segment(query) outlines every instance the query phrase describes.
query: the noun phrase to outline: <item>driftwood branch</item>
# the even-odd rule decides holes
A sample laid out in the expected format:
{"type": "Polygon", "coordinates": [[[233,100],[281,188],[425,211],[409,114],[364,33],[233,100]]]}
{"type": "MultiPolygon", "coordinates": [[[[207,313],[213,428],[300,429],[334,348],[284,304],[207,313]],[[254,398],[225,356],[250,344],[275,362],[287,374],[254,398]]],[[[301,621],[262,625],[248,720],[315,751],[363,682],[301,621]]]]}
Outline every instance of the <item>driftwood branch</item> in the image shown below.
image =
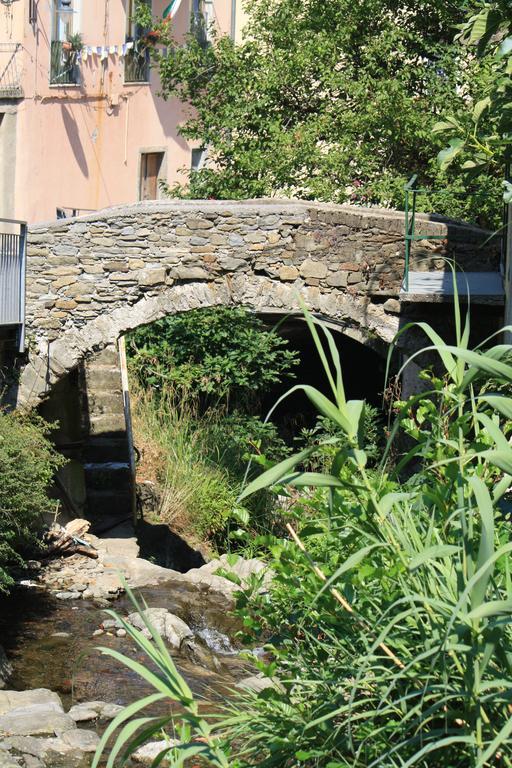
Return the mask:
{"type": "Polygon", "coordinates": [[[83,538],[89,529],[90,525],[89,521],[77,518],[71,521],[65,527],[58,525],[53,525],[46,537],[49,546],[46,551],[42,554],[42,558],[46,560],[52,557],[65,556],[69,556],[75,554],[80,554],[94,559],[98,559],[98,553],[94,547],[83,538]]]}

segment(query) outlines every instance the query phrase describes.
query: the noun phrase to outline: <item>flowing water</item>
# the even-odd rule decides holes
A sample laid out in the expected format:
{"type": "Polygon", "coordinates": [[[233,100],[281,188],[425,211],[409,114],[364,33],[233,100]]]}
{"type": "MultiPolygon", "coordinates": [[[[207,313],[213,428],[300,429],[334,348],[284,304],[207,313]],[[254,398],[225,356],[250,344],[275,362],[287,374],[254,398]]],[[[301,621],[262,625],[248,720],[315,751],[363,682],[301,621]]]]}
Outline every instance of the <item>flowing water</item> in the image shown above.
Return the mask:
{"type": "MultiPolygon", "coordinates": [[[[40,687],[49,688],[60,695],[66,708],[77,702],[99,700],[125,705],[152,691],[140,677],[110,657],[101,655],[98,646],[107,646],[145,662],[145,656],[137,651],[128,637],[118,638],[113,629],[100,636],[92,636],[107,617],[104,611],[86,600],[58,600],[38,587],[18,587],[11,597],[0,602],[0,640],[13,664],[14,672],[8,687],[20,690],[40,687]]],[[[141,591],[149,607],[164,607],[184,619],[194,631],[195,637],[192,647],[174,656],[176,664],[193,690],[209,707],[229,698],[230,692],[237,680],[252,673],[250,664],[240,656],[240,652],[231,639],[236,631],[236,620],[230,615],[226,601],[220,596],[202,594],[184,585],[175,584],[146,588],[141,591]]],[[[134,610],[127,597],[122,597],[111,606],[122,616],[134,610]]],[[[158,711],[170,709],[168,703],[158,711]]]]}

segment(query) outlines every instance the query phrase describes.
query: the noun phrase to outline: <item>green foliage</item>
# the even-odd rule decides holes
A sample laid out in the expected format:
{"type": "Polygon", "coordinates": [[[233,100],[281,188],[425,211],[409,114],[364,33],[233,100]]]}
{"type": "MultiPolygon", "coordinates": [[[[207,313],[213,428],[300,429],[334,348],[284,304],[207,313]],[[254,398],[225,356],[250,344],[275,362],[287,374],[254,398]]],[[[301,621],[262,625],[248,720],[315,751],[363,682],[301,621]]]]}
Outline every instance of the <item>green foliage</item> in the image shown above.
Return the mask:
{"type": "Polygon", "coordinates": [[[286,449],[273,424],[265,424],[257,418],[236,411],[230,414],[219,408],[201,413],[197,399],[193,395],[183,399],[183,393],[164,385],[158,397],[137,386],[133,392],[133,411],[135,439],[144,452],[151,455],[161,493],[161,502],[157,519],[175,529],[188,530],[198,541],[207,541],[219,546],[227,546],[231,526],[242,515],[254,529],[266,528],[275,501],[270,493],[262,492],[249,501],[244,513],[237,501],[246,472],[247,462],[251,454],[263,452],[270,457],[282,456],[286,449]]]}
{"type": "Polygon", "coordinates": [[[485,225],[495,221],[500,182],[485,172],[478,175],[467,191],[443,172],[433,159],[444,141],[431,130],[442,114],[467,110],[467,103],[480,88],[487,75],[473,62],[471,54],[452,41],[454,26],[463,22],[467,3],[438,0],[361,0],[255,0],[245,5],[248,14],[247,39],[237,46],[227,37],[213,35],[212,44],[205,47],[191,34],[185,46],[166,39],[168,51],[155,51],[154,60],[159,69],[164,97],[177,96],[191,107],[188,118],[180,130],[185,137],[208,147],[209,164],[197,173],[186,169],[188,186],[171,188],[170,194],[198,198],[251,198],[278,194],[302,198],[403,208],[403,184],[417,171],[421,184],[441,191],[424,201],[425,209],[468,220],[485,225]]]}
{"type": "MultiPolygon", "coordinates": [[[[332,392],[329,399],[313,387],[301,387],[323,416],[335,425],[324,443],[337,449],[328,468],[313,472],[304,464],[317,449],[315,445],[272,466],[251,482],[239,499],[244,501],[253,493],[270,487],[294,501],[291,511],[306,547],[304,551],[287,537],[267,537],[274,580],[269,594],[260,591],[260,580],[240,595],[239,607],[248,635],[257,641],[267,638],[267,659],[258,666],[276,685],[260,693],[241,693],[232,701],[223,717],[211,717],[232,768],[302,766],[309,768],[481,767],[512,766],[512,725],[510,720],[512,657],[512,580],[510,576],[510,534],[501,509],[512,481],[512,448],[507,437],[512,416],[510,346],[469,350],[469,317],[463,318],[455,296],[456,344],[447,344],[428,324],[420,324],[444,368],[443,377],[430,377],[431,389],[396,406],[396,421],[378,467],[369,470],[365,443],[363,402],[346,400],[339,357],[330,330],[306,316],[332,392]],[[403,430],[414,444],[395,466],[387,462],[394,439],[403,430]],[[319,566],[328,581],[318,580],[319,566]]],[[[179,765],[173,753],[167,764],[179,765]]],[[[193,736],[183,750],[195,746],[193,736]]]]}
{"type": "Polygon", "coordinates": [[[267,331],[261,320],[244,308],[219,306],[169,316],[134,331],[127,337],[131,368],[143,386],[161,389],[164,384],[180,388],[189,396],[202,395],[209,401],[226,400],[233,406],[248,404],[274,384],[290,375],[292,367],[298,362],[296,353],[287,349],[287,342],[272,331],[267,331]]]}
{"type": "MultiPolygon", "coordinates": [[[[474,88],[467,96],[463,105],[455,103],[455,109],[434,126],[434,131],[447,138],[448,144],[438,155],[439,166],[444,169],[453,164],[460,168],[470,179],[489,171],[503,175],[506,164],[510,162],[512,143],[512,10],[508,0],[493,0],[489,2],[472,3],[470,13],[457,36],[464,49],[477,57],[471,69],[474,74],[474,88]]],[[[505,202],[512,202],[512,187],[508,182],[505,193],[505,202]]]]}
{"type": "Polygon", "coordinates": [[[55,472],[63,463],[63,459],[55,451],[48,437],[50,427],[42,419],[17,413],[0,412],[0,591],[4,590],[13,582],[9,572],[12,566],[23,564],[22,554],[36,543],[38,533],[41,529],[44,514],[55,510],[55,503],[49,499],[47,491],[55,472]]]}

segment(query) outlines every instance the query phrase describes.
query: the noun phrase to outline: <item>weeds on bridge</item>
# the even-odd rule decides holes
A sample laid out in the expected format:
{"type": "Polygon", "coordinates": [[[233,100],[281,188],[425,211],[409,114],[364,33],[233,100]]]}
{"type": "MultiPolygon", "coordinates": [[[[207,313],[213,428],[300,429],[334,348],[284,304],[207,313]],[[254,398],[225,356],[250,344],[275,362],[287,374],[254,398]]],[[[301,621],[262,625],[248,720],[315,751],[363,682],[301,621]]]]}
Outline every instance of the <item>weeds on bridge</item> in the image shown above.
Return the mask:
{"type": "MultiPolygon", "coordinates": [[[[512,766],[512,582],[510,570],[509,489],[512,484],[512,448],[509,441],[512,412],[510,347],[489,340],[487,347],[469,350],[469,314],[464,320],[455,297],[456,344],[448,344],[427,324],[420,324],[442,366],[441,374],[425,373],[428,390],[396,405],[387,443],[377,467],[370,467],[363,445],[364,402],[345,399],[341,362],[328,328],[306,316],[331,390],[330,398],[311,387],[301,387],[323,416],[336,427],[324,447],[332,459],[327,471],[310,471],[306,463],[317,444],[273,466],[248,485],[241,500],[266,487],[289,497],[289,523],[305,544],[305,552],[290,539],[262,538],[275,576],[269,596],[253,588],[240,593],[238,604],[250,640],[266,639],[270,661],[259,665],[262,672],[278,683],[260,693],[238,693],[217,717],[211,719],[206,742],[222,751],[232,768],[300,766],[382,768],[512,766]],[[391,449],[399,435],[408,440],[407,449],[391,464],[391,449]],[[327,577],[325,584],[318,579],[319,568],[327,577]]],[[[183,701],[172,687],[161,688],[169,676],[177,687],[182,679],[175,667],[163,662],[151,683],[171,699],[183,701]]],[[[146,738],[162,729],[162,723],[152,717],[145,722],[146,738]]],[[[181,765],[179,751],[168,750],[162,759],[172,766],[181,765]]],[[[154,646],[133,638],[154,664],[154,646]]],[[[203,734],[195,725],[189,731],[189,749],[203,734]]],[[[203,754],[215,766],[219,757],[203,754]]],[[[127,716],[145,706],[141,700],[127,716]]],[[[126,725],[118,737],[126,742],[126,725]]],[[[146,668],[138,672],[149,681],[146,668]]]]}

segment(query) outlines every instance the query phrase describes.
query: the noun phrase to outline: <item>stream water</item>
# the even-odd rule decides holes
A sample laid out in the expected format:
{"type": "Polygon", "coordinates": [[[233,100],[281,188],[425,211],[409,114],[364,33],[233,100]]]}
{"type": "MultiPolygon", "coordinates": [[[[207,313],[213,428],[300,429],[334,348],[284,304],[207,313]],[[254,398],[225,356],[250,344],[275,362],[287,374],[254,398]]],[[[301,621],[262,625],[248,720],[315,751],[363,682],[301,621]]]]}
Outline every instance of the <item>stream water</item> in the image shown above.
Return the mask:
{"type": "MultiPolygon", "coordinates": [[[[7,686],[19,690],[42,687],[48,688],[60,694],[65,708],[82,701],[100,700],[124,705],[152,691],[140,677],[108,656],[101,655],[97,646],[108,646],[142,661],[146,658],[136,650],[128,637],[116,637],[115,629],[98,636],[92,636],[107,617],[104,611],[86,600],[58,600],[43,590],[32,587],[18,587],[9,598],[0,602],[0,639],[15,670],[7,686]]],[[[252,673],[251,668],[231,639],[237,627],[222,596],[203,595],[182,585],[171,584],[145,588],[141,591],[149,607],[164,607],[186,620],[196,634],[194,649],[174,655],[176,664],[192,689],[207,705],[226,699],[237,680],[252,673]]],[[[124,616],[134,610],[128,599],[122,596],[111,607],[124,616]]],[[[168,703],[162,707],[168,711],[168,703]]]]}

